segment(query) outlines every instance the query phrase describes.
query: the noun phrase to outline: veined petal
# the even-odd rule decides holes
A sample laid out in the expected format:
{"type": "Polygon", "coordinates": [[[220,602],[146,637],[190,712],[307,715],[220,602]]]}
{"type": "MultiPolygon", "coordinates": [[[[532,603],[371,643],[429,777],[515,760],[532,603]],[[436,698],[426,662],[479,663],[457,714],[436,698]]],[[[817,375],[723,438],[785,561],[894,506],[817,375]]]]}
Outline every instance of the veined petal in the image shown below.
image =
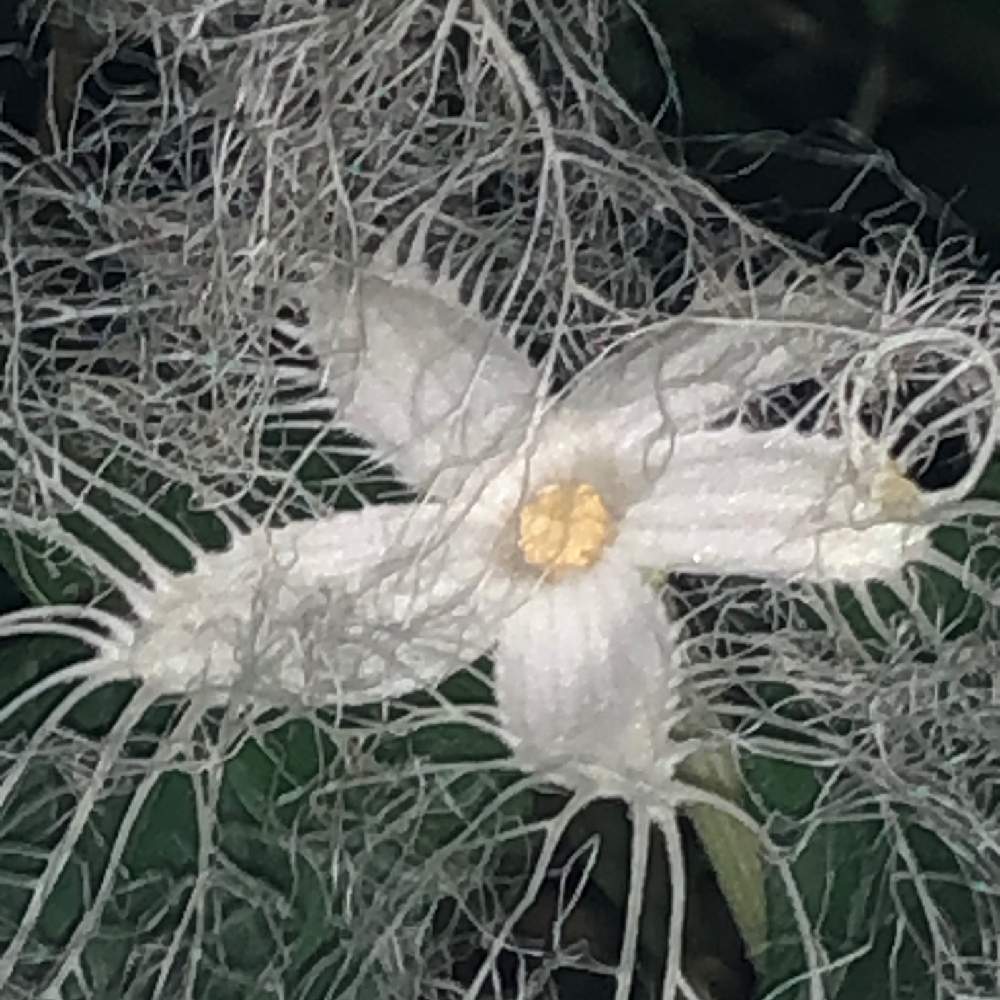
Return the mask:
{"type": "Polygon", "coordinates": [[[447,527],[438,505],[383,505],[235,536],[228,550],[203,554],[192,572],[179,574],[157,589],[132,646],[122,651],[137,676],[172,693],[215,688],[224,698],[232,688],[279,701],[324,698],[341,703],[370,702],[432,685],[482,651],[490,639],[479,632],[477,616],[466,599],[482,570],[474,555],[479,547],[462,525],[447,527]]]}
{"type": "Polygon", "coordinates": [[[902,475],[880,446],[856,429],[843,438],[799,434],[789,428],[759,433],[732,426],[723,430],[677,434],[673,452],[652,494],[626,513],[617,545],[637,564],[667,569],[726,574],[772,575],[830,581],[856,582],[893,575],[908,560],[920,557],[930,529],[922,513],[930,505],[916,485],[902,475]]]}
{"type": "Polygon", "coordinates": [[[642,338],[619,354],[599,360],[573,384],[566,400],[568,406],[589,415],[609,431],[624,435],[626,439],[643,439],[665,427],[674,430],[694,430],[725,415],[739,405],[750,392],[770,389],[818,374],[820,358],[826,364],[848,356],[853,345],[811,328],[786,329],[777,324],[764,329],[749,324],[700,322],[687,318],[676,329],[665,332],[661,339],[642,338]]]}
{"type": "Polygon", "coordinates": [[[652,592],[641,581],[638,573],[609,559],[585,572],[557,584],[542,583],[502,625],[495,659],[497,703],[506,729],[522,755],[553,762],[568,757],[588,759],[613,768],[648,770],[660,743],[669,734],[674,706],[670,660],[673,643],[668,623],[652,592]]]}
{"type": "Polygon", "coordinates": [[[352,286],[339,275],[316,287],[310,309],[313,327],[307,338],[327,366],[338,405],[338,417],[356,433],[372,442],[382,456],[393,463],[406,481],[441,498],[452,496],[468,474],[468,467],[496,454],[503,437],[532,411],[538,376],[526,358],[491,324],[454,300],[453,292],[420,279],[412,267],[395,276],[364,275],[352,286]]]}

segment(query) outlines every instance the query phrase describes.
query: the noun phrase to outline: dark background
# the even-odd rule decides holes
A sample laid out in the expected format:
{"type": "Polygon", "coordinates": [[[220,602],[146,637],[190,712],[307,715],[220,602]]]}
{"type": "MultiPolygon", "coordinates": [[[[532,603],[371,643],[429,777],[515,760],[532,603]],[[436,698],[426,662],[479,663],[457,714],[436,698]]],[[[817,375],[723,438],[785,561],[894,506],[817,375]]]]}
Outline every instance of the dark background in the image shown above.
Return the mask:
{"type": "MultiPolygon", "coordinates": [[[[845,122],[859,156],[880,151],[911,181],[946,204],[975,233],[994,266],[1000,263],[1000,201],[996,194],[1000,160],[1000,5],[992,0],[754,0],[648,0],[649,17],[666,41],[682,97],[684,132],[688,135],[782,130],[795,133],[825,132],[828,121],[845,122]]],[[[652,58],[638,31],[625,29],[618,38],[620,85],[637,105],[649,112],[663,95],[650,71],[652,58]]],[[[802,201],[834,179],[806,155],[776,165],[767,178],[775,185],[769,194],[802,201]]]]}

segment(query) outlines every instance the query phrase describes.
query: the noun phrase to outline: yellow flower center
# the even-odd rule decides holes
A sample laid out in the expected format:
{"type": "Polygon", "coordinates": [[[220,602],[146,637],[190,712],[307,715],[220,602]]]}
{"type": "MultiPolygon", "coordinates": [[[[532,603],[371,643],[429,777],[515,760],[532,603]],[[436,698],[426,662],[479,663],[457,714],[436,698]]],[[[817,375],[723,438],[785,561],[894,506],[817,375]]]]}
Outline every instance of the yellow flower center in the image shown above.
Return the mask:
{"type": "Polygon", "coordinates": [[[897,462],[891,459],[876,476],[872,492],[873,499],[880,505],[885,514],[892,518],[903,519],[914,517],[922,511],[924,506],[922,493],[918,486],[905,475],[897,462]]]}
{"type": "Polygon", "coordinates": [[[526,562],[545,571],[558,571],[589,567],[598,561],[612,536],[612,518],[600,494],[589,483],[570,483],[546,485],[520,509],[519,516],[518,548],[526,562]]]}

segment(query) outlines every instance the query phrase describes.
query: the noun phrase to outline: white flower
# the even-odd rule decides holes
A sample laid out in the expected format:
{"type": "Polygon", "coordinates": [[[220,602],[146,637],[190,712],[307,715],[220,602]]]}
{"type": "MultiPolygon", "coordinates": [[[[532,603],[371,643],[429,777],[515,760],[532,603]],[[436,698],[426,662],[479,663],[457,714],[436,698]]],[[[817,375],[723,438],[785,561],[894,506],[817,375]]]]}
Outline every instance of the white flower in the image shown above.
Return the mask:
{"type": "Polygon", "coordinates": [[[926,548],[925,498],[888,458],[888,449],[851,424],[841,437],[804,434],[793,427],[754,432],[721,417],[736,410],[748,388],[779,384],[797,374],[799,363],[776,336],[765,344],[739,341],[732,332],[684,326],[653,344],[600,361],[559,399],[545,397],[541,375],[498,331],[422,276],[405,269],[395,275],[367,275],[351,290],[337,281],[316,286],[308,339],[326,362],[329,385],[338,398],[338,420],[366,439],[423,493],[417,504],[378,505],[272,529],[237,532],[225,553],[190,552],[196,567],[188,574],[156,573],[151,587],[126,593],[141,618],[139,626],[121,623],[99,652],[109,670],[120,664],[164,690],[230,689],[244,678],[281,698],[322,689],[343,703],[373,701],[431,685],[483,652],[493,652],[497,704],[512,742],[536,753],[599,757],[604,764],[645,767],[662,754],[673,720],[672,628],[649,578],[669,570],[855,582],[891,575],[926,548]]]}
{"type": "Polygon", "coordinates": [[[554,750],[586,751],[596,739],[619,743],[628,760],[653,749],[653,720],[661,718],[669,692],[663,673],[673,641],[658,598],[647,582],[651,570],[697,570],[858,582],[893,573],[926,542],[927,529],[916,523],[924,503],[916,486],[900,474],[882,446],[854,427],[841,439],[781,430],[755,433],[735,425],[711,430],[709,420],[739,403],[738,389],[767,378],[772,386],[794,361],[773,341],[764,353],[724,333],[695,329],[665,339],[660,350],[643,347],[618,360],[604,360],[560,401],[540,399],[538,373],[489,325],[448,301],[448,289],[428,287],[420,274],[365,277],[352,297],[330,297],[312,313],[331,316],[329,326],[312,333],[317,349],[334,342],[346,311],[358,323],[357,366],[342,393],[341,417],[433,498],[455,553],[442,568],[457,581],[479,580],[472,599],[485,631],[495,633],[496,694],[508,730],[518,741],[544,742],[554,750]]]}

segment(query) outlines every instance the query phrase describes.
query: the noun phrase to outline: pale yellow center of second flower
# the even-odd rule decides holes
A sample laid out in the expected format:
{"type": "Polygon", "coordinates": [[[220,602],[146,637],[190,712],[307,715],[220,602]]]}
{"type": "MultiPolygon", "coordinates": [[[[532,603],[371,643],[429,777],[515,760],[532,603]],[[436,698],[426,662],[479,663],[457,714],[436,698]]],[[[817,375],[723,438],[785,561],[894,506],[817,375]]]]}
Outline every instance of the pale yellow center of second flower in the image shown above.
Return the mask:
{"type": "Polygon", "coordinates": [[[600,494],[588,483],[570,482],[548,485],[539,490],[519,511],[518,547],[527,564],[546,571],[557,571],[589,567],[598,561],[612,536],[613,520],[600,494]]]}
{"type": "Polygon", "coordinates": [[[892,518],[905,519],[918,515],[924,509],[923,496],[918,486],[906,476],[896,461],[892,460],[877,475],[873,484],[872,497],[882,508],[885,514],[892,518]]]}

